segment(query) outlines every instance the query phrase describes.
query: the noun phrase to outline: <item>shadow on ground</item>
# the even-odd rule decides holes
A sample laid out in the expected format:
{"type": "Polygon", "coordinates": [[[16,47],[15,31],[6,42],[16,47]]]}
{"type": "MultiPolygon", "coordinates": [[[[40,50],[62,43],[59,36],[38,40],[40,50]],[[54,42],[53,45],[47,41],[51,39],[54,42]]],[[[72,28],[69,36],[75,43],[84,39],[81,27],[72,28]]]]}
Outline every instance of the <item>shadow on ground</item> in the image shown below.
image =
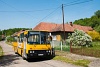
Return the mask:
{"type": "Polygon", "coordinates": [[[12,64],[19,64],[17,63],[11,63],[14,62],[14,61],[19,59],[19,57],[20,56],[11,54],[9,55],[4,55],[0,60],[0,67],[2,66],[6,67],[4,66],[8,66],[12,64]]]}
{"type": "Polygon", "coordinates": [[[39,57],[41,58],[32,58],[27,60],[27,62],[39,62],[49,60],[51,60],[51,58],[39,57]]]}

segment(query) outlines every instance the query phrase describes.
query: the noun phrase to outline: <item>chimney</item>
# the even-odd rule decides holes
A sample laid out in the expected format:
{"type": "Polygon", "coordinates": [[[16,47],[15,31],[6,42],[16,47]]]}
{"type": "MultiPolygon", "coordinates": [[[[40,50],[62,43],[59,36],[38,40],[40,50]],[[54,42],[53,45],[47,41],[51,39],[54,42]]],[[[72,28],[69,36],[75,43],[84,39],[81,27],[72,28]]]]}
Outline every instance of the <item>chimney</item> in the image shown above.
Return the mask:
{"type": "Polygon", "coordinates": [[[70,25],[73,26],[73,24],[74,23],[70,22],[70,25]]]}

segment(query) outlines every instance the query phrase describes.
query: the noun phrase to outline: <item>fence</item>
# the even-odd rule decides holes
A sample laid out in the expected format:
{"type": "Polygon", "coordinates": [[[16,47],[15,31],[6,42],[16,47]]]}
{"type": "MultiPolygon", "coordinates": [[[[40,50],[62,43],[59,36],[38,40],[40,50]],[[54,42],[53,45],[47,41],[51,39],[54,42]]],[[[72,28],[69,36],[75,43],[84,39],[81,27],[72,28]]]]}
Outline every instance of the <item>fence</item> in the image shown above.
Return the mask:
{"type": "Polygon", "coordinates": [[[58,41],[54,40],[53,39],[52,44],[56,51],[57,50],[66,51],[70,51],[70,44],[66,42],[58,41]]]}
{"type": "Polygon", "coordinates": [[[75,54],[84,55],[86,56],[100,57],[100,41],[99,42],[92,42],[92,46],[89,47],[86,47],[86,46],[73,46],[72,44],[70,48],[70,44],[68,42],[54,41],[52,42],[53,45],[54,46],[55,50],[67,51],[75,54]],[[70,49],[71,48],[71,49],[70,49]]]}

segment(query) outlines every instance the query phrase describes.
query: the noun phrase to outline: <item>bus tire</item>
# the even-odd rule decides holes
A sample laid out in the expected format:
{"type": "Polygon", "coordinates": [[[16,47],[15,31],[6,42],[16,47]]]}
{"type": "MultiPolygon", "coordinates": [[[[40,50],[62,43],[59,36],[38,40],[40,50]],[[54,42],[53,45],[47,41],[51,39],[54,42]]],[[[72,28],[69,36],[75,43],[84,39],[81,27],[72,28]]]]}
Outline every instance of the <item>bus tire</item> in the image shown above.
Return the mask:
{"type": "Polygon", "coordinates": [[[16,55],[17,53],[18,55],[18,53],[17,49],[14,49],[16,55]]]}

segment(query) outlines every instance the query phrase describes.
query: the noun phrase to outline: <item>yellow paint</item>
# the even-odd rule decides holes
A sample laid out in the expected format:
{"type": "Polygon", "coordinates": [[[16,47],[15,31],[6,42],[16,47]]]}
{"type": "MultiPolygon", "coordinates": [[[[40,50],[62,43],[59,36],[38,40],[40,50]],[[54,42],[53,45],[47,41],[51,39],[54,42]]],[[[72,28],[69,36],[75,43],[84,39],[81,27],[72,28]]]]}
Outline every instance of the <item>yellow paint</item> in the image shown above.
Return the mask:
{"type": "Polygon", "coordinates": [[[12,42],[14,52],[15,51],[16,51],[18,45],[17,42],[12,42]]]}
{"type": "Polygon", "coordinates": [[[51,50],[51,45],[49,44],[43,44],[39,45],[41,44],[35,44],[37,45],[33,44],[29,45],[31,44],[27,44],[26,48],[27,46],[26,53],[28,53],[28,50],[51,50]]]}
{"type": "Polygon", "coordinates": [[[62,40],[61,39],[61,36],[60,35],[56,35],[57,42],[58,41],[62,40]]]}
{"type": "MultiPolygon", "coordinates": [[[[26,44],[26,54],[28,54],[28,51],[31,50],[51,50],[52,48],[50,44],[26,44]]],[[[24,40],[22,43],[14,42],[13,43],[13,47],[14,51],[17,51],[19,55],[22,55],[24,48],[24,42],[25,44],[24,40]]],[[[25,30],[27,31],[21,32],[25,34],[23,35],[27,35],[29,30],[25,30]]],[[[58,34],[58,40],[60,40],[60,36],[58,34]]],[[[18,37],[19,37],[21,33],[19,33],[18,32],[18,37]]]]}

